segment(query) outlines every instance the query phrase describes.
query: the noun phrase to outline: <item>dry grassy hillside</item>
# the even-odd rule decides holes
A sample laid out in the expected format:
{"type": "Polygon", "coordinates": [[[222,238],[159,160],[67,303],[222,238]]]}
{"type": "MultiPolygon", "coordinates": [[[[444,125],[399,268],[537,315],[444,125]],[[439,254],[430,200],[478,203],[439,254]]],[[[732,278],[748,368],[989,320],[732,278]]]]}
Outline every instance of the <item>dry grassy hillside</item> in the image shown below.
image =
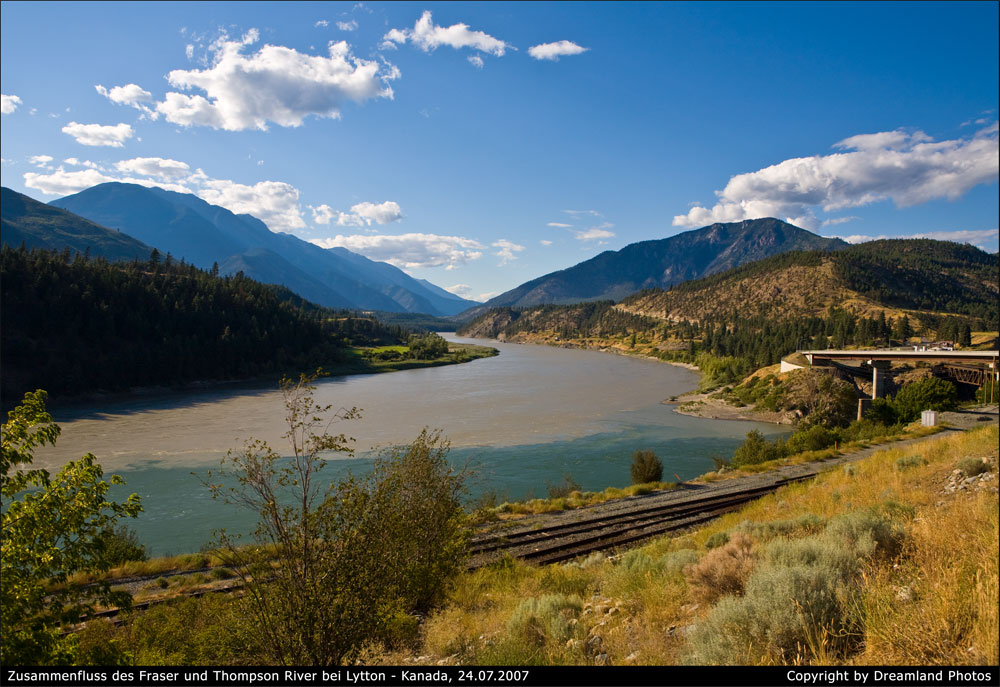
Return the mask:
{"type": "Polygon", "coordinates": [[[845,286],[834,272],[832,259],[824,258],[818,266],[792,265],[763,274],[752,274],[741,279],[709,284],[701,288],[645,292],[628,298],[616,307],[625,312],[675,322],[725,321],[734,317],[749,318],[760,316],[776,319],[792,317],[822,316],[831,307],[842,308],[860,316],[875,317],[880,312],[892,318],[907,314],[916,327],[920,326],[920,311],[906,311],[878,304],[845,286]]]}

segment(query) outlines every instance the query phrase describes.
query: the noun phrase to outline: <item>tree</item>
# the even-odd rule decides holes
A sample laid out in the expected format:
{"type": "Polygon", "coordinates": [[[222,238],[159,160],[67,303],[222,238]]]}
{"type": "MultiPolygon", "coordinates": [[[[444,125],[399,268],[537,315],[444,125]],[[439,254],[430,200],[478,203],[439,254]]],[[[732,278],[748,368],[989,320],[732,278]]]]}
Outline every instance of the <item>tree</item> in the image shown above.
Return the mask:
{"type": "Polygon", "coordinates": [[[637,450],[634,452],[630,470],[631,476],[631,480],[633,484],[643,484],[653,482],[658,482],[662,480],[663,468],[662,463],[652,450],[637,450]]]}
{"type": "Polygon", "coordinates": [[[915,421],[923,410],[945,411],[955,409],[957,402],[957,389],[951,382],[935,377],[930,377],[905,385],[896,395],[893,400],[893,405],[901,421],[908,422],[915,421]]]}
{"type": "Polygon", "coordinates": [[[2,554],[0,558],[0,609],[3,631],[0,641],[0,662],[9,665],[64,664],[73,661],[73,641],[59,637],[59,625],[77,620],[96,603],[128,607],[131,598],[126,592],[112,592],[107,582],[89,588],[68,581],[75,572],[107,572],[112,563],[105,536],[121,517],[136,517],[142,509],[136,493],[119,503],[106,499],[110,484],[125,484],[116,474],[109,482],[103,480],[103,472],[92,453],[65,465],[53,479],[45,469],[21,469],[32,464],[34,448],[54,444],[61,430],[45,409],[46,391],[27,392],[21,404],[8,414],[8,422],[2,425],[2,484],[0,490],[2,505],[2,554]]]}
{"type": "Polygon", "coordinates": [[[439,597],[447,577],[459,568],[465,548],[461,503],[462,476],[452,471],[445,460],[448,448],[438,434],[424,432],[408,448],[391,450],[377,460],[372,474],[366,479],[348,477],[324,490],[318,483],[327,452],[353,454],[349,437],[328,433],[332,423],[360,417],[356,407],[331,413],[333,406],[316,404],[314,397],[316,375],[301,375],[298,381],[281,380],[291,456],[282,457],[261,440],[252,440],[224,460],[237,485],[209,484],[214,496],[257,512],[260,519],[249,545],[223,531],[219,533],[219,554],[243,581],[247,613],[265,661],[282,665],[337,665],[351,658],[364,642],[388,638],[393,619],[416,608],[425,608],[439,597]]]}

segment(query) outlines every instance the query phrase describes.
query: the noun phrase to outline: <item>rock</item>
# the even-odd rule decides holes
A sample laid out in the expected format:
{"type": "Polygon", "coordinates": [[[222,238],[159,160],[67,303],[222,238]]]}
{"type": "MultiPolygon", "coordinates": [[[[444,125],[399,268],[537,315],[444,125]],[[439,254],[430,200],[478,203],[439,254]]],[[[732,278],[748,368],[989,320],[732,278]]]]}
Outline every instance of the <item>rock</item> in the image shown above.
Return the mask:
{"type": "Polygon", "coordinates": [[[608,615],[612,615],[618,613],[620,609],[617,607],[612,607],[608,609],[607,610],[606,614],[608,615]]]}
{"type": "Polygon", "coordinates": [[[595,665],[604,666],[609,665],[609,659],[607,653],[601,653],[594,658],[595,665]]]}
{"type": "Polygon", "coordinates": [[[913,601],[914,595],[912,589],[908,586],[903,586],[898,589],[896,596],[897,600],[906,603],[913,601]]]}
{"type": "Polygon", "coordinates": [[[566,642],[566,648],[572,650],[576,650],[582,647],[583,643],[580,639],[571,639],[566,642]]]}
{"type": "Polygon", "coordinates": [[[639,655],[640,655],[638,651],[635,651],[628,655],[625,659],[626,662],[633,662],[638,659],[639,655]]]}
{"type": "Polygon", "coordinates": [[[603,638],[599,635],[592,635],[587,639],[586,643],[587,649],[593,653],[597,653],[601,648],[603,644],[603,638]]]}

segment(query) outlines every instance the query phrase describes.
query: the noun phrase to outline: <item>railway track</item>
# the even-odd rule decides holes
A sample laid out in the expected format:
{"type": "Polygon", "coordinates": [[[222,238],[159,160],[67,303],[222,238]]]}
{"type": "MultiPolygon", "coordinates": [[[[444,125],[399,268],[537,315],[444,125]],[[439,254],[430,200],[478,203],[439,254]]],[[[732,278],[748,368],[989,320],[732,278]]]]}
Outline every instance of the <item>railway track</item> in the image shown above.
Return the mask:
{"type": "MultiPolygon", "coordinates": [[[[598,551],[620,548],[655,536],[704,523],[791,483],[813,478],[815,473],[778,480],[764,486],[702,497],[697,497],[662,505],[628,509],[602,516],[585,518],[536,529],[526,529],[474,538],[470,544],[469,570],[483,567],[507,555],[541,565],[563,562],[598,551]]],[[[221,587],[197,590],[167,599],[157,599],[134,603],[131,610],[144,610],[168,601],[217,593],[242,593],[242,584],[231,583],[221,587]]],[[[120,624],[122,610],[115,608],[95,612],[83,618],[83,622],[101,618],[120,624]]]]}
{"type": "Polygon", "coordinates": [[[617,548],[668,532],[704,523],[791,483],[815,477],[811,474],[780,480],[764,486],[632,510],[535,529],[520,530],[474,539],[470,546],[470,569],[486,566],[506,553],[514,557],[540,564],[557,563],[598,551],[617,548]]]}

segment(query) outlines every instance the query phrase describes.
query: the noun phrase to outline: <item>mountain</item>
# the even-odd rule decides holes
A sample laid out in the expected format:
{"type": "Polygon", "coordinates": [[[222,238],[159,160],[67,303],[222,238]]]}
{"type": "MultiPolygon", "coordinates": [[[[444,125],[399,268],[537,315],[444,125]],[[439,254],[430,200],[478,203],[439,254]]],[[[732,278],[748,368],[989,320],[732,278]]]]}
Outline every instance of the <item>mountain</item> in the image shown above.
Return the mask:
{"type": "MultiPolygon", "coordinates": [[[[501,307],[491,309],[459,330],[459,334],[478,337],[549,341],[622,336],[644,332],[647,342],[667,343],[692,338],[690,330],[715,331],[721,326],[746,335],[767,330],[782,322],[829,319],[834,312],[849,313],[853,319],[897,319],[906,316],[914,328],[924,328],[946,339],[945,331],[961,320],[978,329],[995,330],[1000,323],[996,305],[1000,288],[997,257],[972,246],[926,239],[899,239],[868,242],[835,251],[792,251],[664,289],[644,289],[616,303],[605,301],[523,308],[501,307]]],[[[849,326],[842,334],[848,339],[856,333],[849,326]]]]}
{"type": "Polygon", "coordinates": [[[281,284],[322,306],[396,312],[417,312],[435,315],[452,315],[477,304],[450,294],[445,296],[387,263],[376,262],[342,248],[323,249],[289,234],[271,232],[263,222],[247,214],[237,215],[224,208],[212,205],[193,195],[115,182],[102,184],[52,202],[53,206],[71,211],[98,223],[115,228],[199,267],[210,268],[217,262],[223,275],[242,271],[247,276],[263,282],[281,284]]]}
{"type": "Polygon", "coordinates": [[[152,248],[128,235],[102,226],[70,212],[44,204],[4,186],[0,191],[0,212],[2,224],[0,235],[3,244],[17,248],[23,243],[29,248],[41,248],[60,251],[67,247],[73,252],[85,253],[89,249],[92,256],[106,258],[111,261],[149,258],[152,248]]]}
{"type": "Polygon", "coordinates": [[[463,319],[474,317],[494,306],[531,306],[545,303],[560,304],[602,299],[617,300],[645,288],[665,288],[681,282],[706,276],[773,255],[794,250],[835,250],[848,245],[839,239],[824,238],[774,218],[765,218],[732,223],[719,223],[666,238],[633,243],[617,251],[607,251],[572,267],[542,276],[495,297],[484,304],[462,315],[463,319]]]}

